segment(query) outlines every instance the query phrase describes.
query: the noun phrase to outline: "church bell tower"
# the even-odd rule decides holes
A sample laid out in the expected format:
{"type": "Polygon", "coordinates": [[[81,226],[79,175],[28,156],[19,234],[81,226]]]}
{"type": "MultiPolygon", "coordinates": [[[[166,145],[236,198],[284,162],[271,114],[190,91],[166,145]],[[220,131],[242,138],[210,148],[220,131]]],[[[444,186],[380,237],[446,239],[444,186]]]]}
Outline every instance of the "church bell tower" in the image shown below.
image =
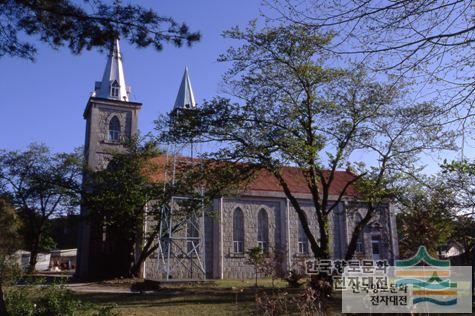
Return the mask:
{"type": "MultiPolygon", "coordinates": [[[[118,38],[112,42],[102,80],[95,83],[94,91],[88,101],[83,115],[86,122],[84,151],[86,163],[88,168],[95,171],[106,168],[112,152],[124,149],[123,142],[137,134],[138,113],[142,104],[130,101],[130,87],[126,85],[121,51],[118,38]]],[[[98,274],[98,265],[96,261],[101,257],[98,252],[102,252],[104,240],[100,233],[96,233],[94,227],[89,223],[81,220],[80,236],[78,248],[78,264],[77,275],[82,278],[88,278],[98,274]]],[[[81,217],[84,218],[87,210],[81,209],[81,217]]]]}
{"type": "Polygon", "coordinates": [[[130,91],[130,87],[126,85],[122,60],[122,55],[120,51],[119,40],[115,40],[110,51],[102,80],[95,83],[95,89],[88,101],[84,114],[86,121],[85,151],[88,167],[94,170],[99,170],[107,166],[107,162],[111,152],[120,148],[125,140],[129,139],[137,133],[137,129],[138,113],[142,104],[135,102],[131,102],[129,98],[130,91]]]}

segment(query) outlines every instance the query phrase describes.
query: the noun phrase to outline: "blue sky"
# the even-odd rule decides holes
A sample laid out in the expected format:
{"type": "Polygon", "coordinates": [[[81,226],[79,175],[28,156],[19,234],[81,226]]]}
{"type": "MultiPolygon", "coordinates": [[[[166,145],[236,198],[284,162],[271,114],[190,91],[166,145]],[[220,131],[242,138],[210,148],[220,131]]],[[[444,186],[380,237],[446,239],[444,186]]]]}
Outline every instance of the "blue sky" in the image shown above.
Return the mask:
{"type": "MultiPolygon", "coordinates": [[[[2,96],[0,122],[0,147],[11,150],[24,148],[32,142],[43,142],[56,151],[70,151],[84,144],[85,121],[82,116],[85,105],[96,81],[101,79],[107,56],[96,51],[86,51],[78,56],[73,55],[66,49],[55,50],[36,42],[39,49],[36,62],[8,57],[0,58],[0,92],[2,96]]],[[[153,121],[159,114],[169,112],[174,102],[185,66],[189,67],[193,88],[198,102],[218,95],[220,78],[228,65],[216,62],[218,55],[226,50],[232,42],[221,37],[221,32],[235,25],[245,26],[249,20],[258,17],[261,8],[259,0],[222,1],[214,0],[191,1],[187,0],[144,0],[135,2],[154,9],[160,14],[173,17],[179,22],[186,22],[192,30],[200,31],[203,39],[191,47],[176,48],[167,44],[161,53],[151,49],[137,49],[121,41],[126,81],[132,88],[131,100],[144,103],[139,118],[139,128],[143,134],[153,130],[153,121]]],[[[438,160],[445,157],[454,157],[452,153],[426,156],[423,161],[431,166],[429,170],[434,170],[438,160]]],[[[365,160],[365,155],[361,154],[356,160],[365,160]]],[[[473,154],[473,148],[468,148],[468,153],[473,154]]]]}
{"type": "MultiPolygon", "coordinates": [[[[47,46],[36,43],[39,49],[36,62],[7,57],[0,58],[0,92],[2,96],[0,122],[0,147],[11,150],[25,148],[30,142],[43,142],[56,151],[69,151],[84,144],[85,121],[82,116],[85,105],[96,81],[101,80],[106,61],[106,55],[95,51],[86,51],[78,56],[73,55],[66,49],[54,50],[47,46]]],[[[187,23],[191,30],[199,30],[202,35],[202,40],[191,47],[176,48],[166,45],[163,51],[159,52],[152,49],[137,49],[121,41],[126,81],[132,88],[132,101],[142,102],[143,106],[139,118],[139,129],[145,133],[153,129],[153,121],[159,114],[170,111],[177,94],[185,66],[188,66],[196,99],[200,102],[217,94],[221,76],[227,66],[216,62],[217,56],[229,46],[230,42],[222,39],[221,32],[235,25],[246,25],[248,21],[259,15],[260,1],[256,0],[225,1],[213,0],[198,1],[180,0],[168,0],[164,1],[145,0],[133,2],[155,9],[159,14],[166,15],[187,23]]]]}

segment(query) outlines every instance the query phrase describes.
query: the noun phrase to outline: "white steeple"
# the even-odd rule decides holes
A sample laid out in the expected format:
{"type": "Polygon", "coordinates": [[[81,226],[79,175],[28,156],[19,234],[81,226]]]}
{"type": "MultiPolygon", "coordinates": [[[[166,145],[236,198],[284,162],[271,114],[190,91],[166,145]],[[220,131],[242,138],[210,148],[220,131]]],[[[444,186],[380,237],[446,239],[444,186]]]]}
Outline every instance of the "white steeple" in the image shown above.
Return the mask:
{"type": "Polygon", "coordinates": [[[125,101],[129,101],[129,96],[128,96],[130,88],[126,86],[121,53],[118,39],[116,39],[111,47],[101,83],[96,81],[93,97],[95,97],[125,101]]]}
{"type": "Polygon", "coordinates": [[[177,96],[174,106],[174,109],[178,109],[183,108],[187,109],[196,107],[196,103],[195,100],[187,67],[185,67],[185,71],[182,80],[177,96]]]}

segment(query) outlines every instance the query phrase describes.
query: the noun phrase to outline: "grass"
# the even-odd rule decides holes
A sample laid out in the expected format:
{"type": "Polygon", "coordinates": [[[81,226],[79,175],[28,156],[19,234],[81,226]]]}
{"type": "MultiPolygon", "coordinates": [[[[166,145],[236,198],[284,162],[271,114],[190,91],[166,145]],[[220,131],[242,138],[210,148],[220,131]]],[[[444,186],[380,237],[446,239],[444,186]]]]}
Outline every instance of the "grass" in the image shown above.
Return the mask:
{"type": "MultiPolygon", "coordinates": [[[[255,297],[256,291],[270,293],[274,291],[285,290],[291,295],[297,295],[302,290],[296,289],[284,289],[286,282],[275,280],[276,289],[272,289],[272,281],[268,279],[259,279],[258,288],[254,288],[255,280],[218,280],[214,282],[191,284],[165,284],[160,291],[147,294],[120,294],[98,293],[79,293],[74,295],[84,301],[102,305],[117,304],[116,310],[122,315],[130,316],[135,315],[242,315],[256,314],[255,297]]],[[[332,303],[334,310],[338,310],[340,306],[333,303],[339,302],[339,298],[332,303]]]]}
{"type": "Polygon", "coordinates": [[[242,315],[251,314],[254,308],[253,303],[254,296],[253,293],[244,292],[238,294],[238,299],[236,305],[236,294],[229,291],[222,291],[198,289],[192,290],[181,289],[177,290],[163,290],[158,293],[148,294],[80,294],[78,295],[81,300],[103,305],[112,304],[118,304],[116,309],[122,315],[237,315],[242,315]]]}
{"type": "MultiPolygon", "coordinates": [[[[255,279],[246,279],[242,280],[236,279],[222,279],[215,281],[216,287],[223,288],[230,288],[235,287],[242,288],[255,287],[255,279]]],[[[262,279],[258,279],[258,287],[272,288],[272,280],[268,278],[264,278],[262,279]]],[[[280,279],[276,279],[274,283],[276,288],[285,288],[288,283],[280,279]]]]}
{"type": "MultiPolygon", "coordinates": [[[[152,315],[190,315],[194,316],[203,315],[256,315],[255,294],[265,292],[269,294],[275,291],[287,291],[291,297],[297,295],[303,290],[285,288],[286,283],[282,281],[276,281],[276,288],[272,288],[272,281],[268,279],[261,279],[258,281],[259,289],[254,288],[254,280],[217,280],[212,282],[180,284],[169,284],[163,285],[161,290],[148,294],[119,294],[97,293],[82,293],[74,294],[81,300],[101,305],[117,304],[115,309],[121,315],[131,316],[152,315]]],[[[329,301],[329,315],[341,315],[341,293],[335,293],[329,301]]],[[[294,312],[298,314],[295,306],[289,306],[294,312]]]]}

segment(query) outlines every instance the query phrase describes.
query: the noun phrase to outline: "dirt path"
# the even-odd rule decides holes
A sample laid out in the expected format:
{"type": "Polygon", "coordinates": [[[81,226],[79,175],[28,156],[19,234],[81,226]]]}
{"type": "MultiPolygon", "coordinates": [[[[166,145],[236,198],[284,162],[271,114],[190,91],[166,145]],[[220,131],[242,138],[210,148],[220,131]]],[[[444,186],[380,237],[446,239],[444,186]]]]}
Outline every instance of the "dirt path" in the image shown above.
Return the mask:
{"type": "Polygon", "coordinates": [[[75,292],[90,293],[136,293],[129,290],[131,289],[127,287],[115,286],[105,286],[100,284],[94,283],[74,283],[72,284],[66,284],[65,287],[75,292]]]}

